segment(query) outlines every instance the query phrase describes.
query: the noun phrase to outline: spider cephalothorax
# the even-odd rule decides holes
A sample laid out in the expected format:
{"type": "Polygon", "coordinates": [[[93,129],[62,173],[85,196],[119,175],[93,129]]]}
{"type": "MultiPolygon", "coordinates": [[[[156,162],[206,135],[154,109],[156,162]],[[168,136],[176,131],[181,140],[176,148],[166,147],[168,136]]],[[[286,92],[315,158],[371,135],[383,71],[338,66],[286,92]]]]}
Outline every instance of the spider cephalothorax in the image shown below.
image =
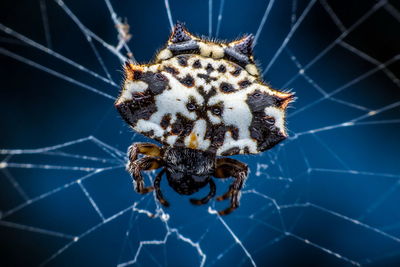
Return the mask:
{"type": "Polygon", "coordinates": [[[122,117],[134,130],[163,144],[162,149],[152,144],[135,144],[130,147],[128,169],[133,176],[137,191],[144,194],[156,188],[156,195],[163,205],[169,204],[162,196],[159,186],[161,178],[165,171],[169,183],[177,193],[190,195],[206,185],[210,184],[210,193],[201,200],[190,200],[195,204],[204,204],[215,195],[215,185],[211,177],[224,178],[232,177],[236,180],[230,187],[227,193],[216,199],[220,200],[231,198],[231,206],[219,214],[227,214],[239,206],[238,197],[244,181],[247,176],[248,170],[246,165],[236,160],[217,157],[239,154],[256,154],[271,148],[286,138],[285,121],[285,110],[294,97],[291,93],[277,91],[262,82],[252,54],[253,36],[249,35],[239,40],[228,43],[220,43],[203,40],[189,33],[179,22],[175,27],[165,48],[158,53],[153,64],[139,65],[127,62],[125,66],[125,79],[121,93],[115,104],[122,117]],[[155,178],[154,187],[144,187],[140,171],[160,168],[164,168],[155,178]],[[137,160],[138,152],[147,156],[137,160]]]}

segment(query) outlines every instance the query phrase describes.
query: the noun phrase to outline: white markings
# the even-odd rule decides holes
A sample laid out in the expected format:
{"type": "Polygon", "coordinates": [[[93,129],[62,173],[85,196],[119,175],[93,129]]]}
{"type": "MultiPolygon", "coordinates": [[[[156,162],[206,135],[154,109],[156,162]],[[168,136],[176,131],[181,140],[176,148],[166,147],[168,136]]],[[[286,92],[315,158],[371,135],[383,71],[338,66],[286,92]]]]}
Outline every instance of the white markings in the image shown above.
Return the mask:
{"type": "Polygon", "coordinates": [[[216,124],[218,124],[222,122],[221,118],[212,114],[212,112],[208,111],[207,110],[207,114],[209,119],[211,123],[215,125],[216,124]]]}
{"type": "Polygon", "coordinates": [[[157,60],[165,60],[171,58],[173,56],[172,52],[168,49],[163,49],[157,56],[157,60]]]}
{"type": "Polygon", "coordinates": [[[258,76],[259,74],[257,67],[253,64],[247,64],[245,68],[246,68],[246,71],[250,74],[254,76],[258,76]]]}
{"type": "Polygon", "coordinates": [[[210,140],[208,140],[204,139],[207,128],[206,120],[202,119],[197,121],[196,121],[192,131],[190,135],[186,137],[184,141],[186,146],[190,148],[202,150],[205,150],[209,148],[210,144],[210,140]]]}
{"type": "Polygon", "coordinates": [[[222,58],[224,55],[224,50],[221,46],[216,44],[206,43],[199,41],[198,44],[200,48],[200,52],[201,56],[208,57],[217,58],[222,58]]]}
{"type": "Polygon", "coordinates": [[[166,140],[167,143],[172,146],[173,145],[174,145],[178,137],[177,135],[171,135],[167,137],[166,140]]]}
{"type": "Polygon", "coordinates": [[[282,110],[275,107],[266,107],[264,111],[267,116],[271,116],[272,117],[275,119],[275,126],[280,129],[281,133],[285,135],[286,137],[286,134],[284,122],[285,122],[284,117],[284,113],[282,110]]]}
{"type": "Polygon", "coordinates": [[[143,92],[148,88],[148,84],[142,81],[134,81],[130,82],[127,82],[126,85],[126,89],[127,91],[136,92],[143,92]]]}
{"type": "Polygon", "coordinates": [[[211,97],[209,101],[209,105],[213,105],[222,102],[224,105],[224,109],[222,114],[222,118],[225,125],[231,125],[238,129],[238,140],[234,140],[232,136],[231,132],[226,132],[224,142],[222,146],[217,150],[217,155],[219,155],[234,147],[238,147],[242,150],[246,147],[248,147],[251,153],[257,153],[257,147],[256,143],[250,136],[249,130],[252,119],[252,115],[251,111],[249,107],[245,102],[247,98],[247,94],[250,89],[244,89],[233,93],[225,94],[222,93],[215,96],[211,97]]]}
{"type": "Polygon", "coordinates": [[[234,140],[230,131],[226,132],[223,145],[217,150],[217,154],[218,156],[222,154],[232,148],[238,147],[240,149],[240,153],[243,153],[245,147],[248,147],[250,153],[257,153],[257,146],[256,142],[252,139],[251,139],[247,130],[246,136],[239,137],[239,139],[238,140],[234,140]]]}
{"type": "MultiPolygon", "coordinates": [[[[170,73],[162,72],[170,80],[170,89],[165,90],[164,92],[156,96],[155,99],[157,110],[148,120],[140,119],[134,128],[134,130],[140,133],[147,132],[152,130],[154,131],[154,135],[164,141],[164,136],[165,130],[160,126],[163,116],[170,114],[171,118],[170,124],[176,121],[178,113],[190,120],[194,121],[198,118],[195,112],[189,112],[186,106],[190,99],[194,99],[198,106],[202,106],[204,101],[201,95],[196,91],[183,85],[174,77],[170,73]]],[[[176,141],[176,137],[167,139],[168,144],[173,145],[172,141],[176,141]]]]}
{"type": "Polygon", "coordinates": [[[158,137],[162,137],[164,132],[164,131],[160,125],[159,123],[156,123],[150,120],[139,119],[136,125],[136,126],[133,127],[134,130],[140,133],[144,133],[152,131],[154,131],[154,136],[158,137]]]}
{"type": "Polygon", "coordinates": [[[122,92],[120,98],[119,96],[117,104],[125,101],[132,100],[132,94],[138,92],[143,92],[148,88],[148,84],[142,81],[133,81],[127,80],[125,84],[125,86],[122,92]]]}

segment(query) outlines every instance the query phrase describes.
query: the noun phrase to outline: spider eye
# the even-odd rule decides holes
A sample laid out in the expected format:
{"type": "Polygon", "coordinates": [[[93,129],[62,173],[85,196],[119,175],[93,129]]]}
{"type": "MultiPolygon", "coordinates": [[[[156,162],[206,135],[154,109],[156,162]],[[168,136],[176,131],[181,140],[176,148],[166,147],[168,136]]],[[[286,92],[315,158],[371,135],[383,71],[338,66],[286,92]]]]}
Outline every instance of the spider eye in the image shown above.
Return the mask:
{"type": "Polygon", "coordinates": [[[186,106],[189,111],[194,111],[196,109],[196,105],[192,103],[188,103],[186,106]]]}
{"type": "Polygon", "coordinates": [[[269,117],[265,118],[266,123],[270,125],[274,125],[275,123],[275,119],[272,117],[269,117]]]}
{"type": "Polygon", "coordinates": [[[211,110],[214,115],[221,115],[222,111],[221,108],[215,107],[213,108],[211,109],[213,110],[211,110]]]}
{"type": "Polygon", "coordinates": [[[259,92],[255,92],[255,94],[254,92],[252,96],[257,98],[261,97],[261,94],[259,92]]]}

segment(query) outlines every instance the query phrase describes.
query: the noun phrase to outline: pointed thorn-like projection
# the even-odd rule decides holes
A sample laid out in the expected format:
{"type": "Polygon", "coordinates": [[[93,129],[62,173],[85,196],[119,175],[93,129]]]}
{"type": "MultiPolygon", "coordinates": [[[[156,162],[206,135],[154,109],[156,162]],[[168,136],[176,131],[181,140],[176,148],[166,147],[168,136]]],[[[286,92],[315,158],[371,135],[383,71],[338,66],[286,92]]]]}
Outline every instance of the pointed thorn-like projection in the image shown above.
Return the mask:
{"type": "Polygon", "coordinates": [[[177,22],[177,23],[174,27],[171,35],[169,39],[169,41],[173,43],[177,43],[189,41],[193,39],[191,35],[186,29],[183,23],[181,22],[177,22]]]}
{"type": "Polygon", "coordinates": [[[254,37],[252,34],[248,34],[250,35],[247,35],[241,39],[230,43],[230,46],[237,51],[247,56],[251,56],[253,51],[253,47],[254,37]]]}
{"type": "Polygon", "coordinates": [[[279,99],[279,107],[282,109],[286,109],[290,103],[294,101],[295,99],[295,95],[292,93],[286,93],[280,92],[277,96],[279,99]]]}
{"type": "Polygon", "coordinates": [[[129,70],[127,69],[131,70],[132,68],[131,66],[134,64],[132,60],[128,59],[127,59],[124,64],[124,66],[125,70],[129,70]]]}
{"type": "Polygon", "coordinates": [[[139,65],[134,65],[136,64],[132,61],[128,59],[127,62],[126,60],[124,65],[125,71],[125,75],[127,80],[135,80],[139,79],[143,71],[143,67],[139,65]]]}

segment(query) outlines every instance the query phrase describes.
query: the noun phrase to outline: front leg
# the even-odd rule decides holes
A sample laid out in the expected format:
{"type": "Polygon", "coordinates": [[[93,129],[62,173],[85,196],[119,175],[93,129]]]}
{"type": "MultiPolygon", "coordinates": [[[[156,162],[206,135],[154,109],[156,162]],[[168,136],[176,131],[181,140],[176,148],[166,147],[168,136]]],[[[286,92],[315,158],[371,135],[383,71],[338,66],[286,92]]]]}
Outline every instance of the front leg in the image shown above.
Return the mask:
{"type": "Polygon", "coordinates": [[[134,182],[135,188],[135,189],[138,193],[143,194],[150,192],[154,190],[154,187],[150,186],[151,187],[145,187],[144,184],[144,180],[142,174],[141,176],[141,171],[157,169],[163,166],[162,160],[160,158],[144,157],[142,158],[137,160],[133,162],[129,162],[127,168],[127,169],[131,174],[134,182]]]}
{"type": "Polygon", "coordinates": [[[240,191],[242,189],[244,182],[248,175],[248,166],[242,162],[229,158],[218,158],[216,164],[216,170],[215,168],[214,176],[218,178],[225,178],[232,177],[236,180],[229,186],[229,190],[223,195],[217,198],[218,202],[224,200],[230,197],[231,201],[230,207],[229,207],[224,210],[218,212],[219,215],[226,215],[230,213],[234,210],[239,207],[239,203],[240,191]]]}
{"type": "Polygon", "coordinates": [[[157,158],[161,156],[161,149],[157,145],[150,143],[135,143],[128,148],[128,155],[129,159],[128,163],[126,167],[127,171],[131,173],[135,187],[135,190],[139,193],[144,194],[153,191],[154,187],[145,187],[143,178],[141,174],[141,170],[150,170],[159,168],[162,164],[161,159],[157,158]],[[144,154],[150,157],[144,157],[138,160],[138,154],[144,154]]]}
{"type": "Polygon", "coordinates": [[[161,148],[154,144],[150,143],[136,143],[131,145],[128,149],[128,155],[130,162],[133,162],[137,160],[138,154],[141,154],[153,157],[160,157],[161,155],[161,148]]]}
{"type": "Polygon", "coordinates": [[[143,157],[143,158],[133,161],[129,160],[127,167],[126,165],[126,170],[131,174],[133,179],[135,190],[140,194],[145,194],[150,192],[154,190],[154,187],[150,186],[146,187],[144,185],[144,180],[141,171],[145,171],[152,170],[160,168],[163,164],[162,160],[159,158],[147,157],[143,157]]]}

